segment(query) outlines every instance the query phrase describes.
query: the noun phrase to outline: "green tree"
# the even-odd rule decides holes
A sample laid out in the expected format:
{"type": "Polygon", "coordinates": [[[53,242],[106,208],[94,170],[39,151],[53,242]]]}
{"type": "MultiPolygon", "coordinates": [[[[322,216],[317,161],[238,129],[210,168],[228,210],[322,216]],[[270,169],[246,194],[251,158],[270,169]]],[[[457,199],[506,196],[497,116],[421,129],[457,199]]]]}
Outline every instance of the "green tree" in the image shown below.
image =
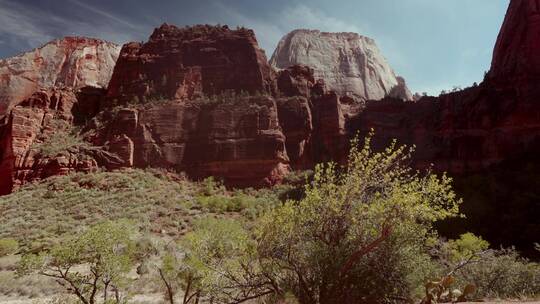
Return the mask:
{"type": "Polygon", "coordinates": [[[92,227],[74,238],[69,239],[54,247],[48,252],[43,252],[36,255],[32,254],[23,256],[18,268],[19,274],[37,273],[41,275],[53,278],[69,292],[73,294],[84,304],[94,304],[99,292],[102,292],[104,303],[124,303],[125,299],[120,292],[129,282],[126,275],[134,266],[135,258],[135,243],[133,239],[134,233],[130,224],[124,221],[114,222],[107,221],[92,227]],[[109,291],[114,292],[114,298],[109,298],[109,291]]]}
{"type": "Polygon", "coordinates": [[[387,303],[411,299],[414,289],[422,285],[430,274],[431,257],[426,253],[427,240],[434,235],[432,224],[436,221],[457,215],[460,202],[452,190],[450,177],[414,172],[408,166],[413,149],[393,143],[381,153],[372,151],[370,135],[362,146],[354,139],[346,168],[340,168],[334,163],[318,165],[315,170],[313,181],[305,186],[305,197],[300,200],[290,200],[264,215],[255,226],[253,238],[243,227],[235,227],[233,239],[210,228],[210,233],[195,232],[192,236],[190,259],[197,262],[204,288],[222,296],[219,303],[240,303],[248,299],[266,296],[282,298],[291,293],[301,303],[387,303]]]}
{"type": "Polygon", "coordinates": [[[184,294],[182,301],[183,304],[198,303],[201,295],[201,286],[200,277],[195,269],[178,256],[179,250],[175,248],[174,253],[169,253],[164,255],[161,262],[161,265],[158,270],[159,277],[165,288],[165,297],[167,302],[171,304],[175,304],[175,297],[179,290],[183,290],[184,294]]]}
{"type": "MultiPolygon", "coordinates": [[[[257,256],[257,244],[251,233],[237,220],[231,220],[207,218],[200,221],[195,225],[194,232],[188,234],[182,244],[185,254],[183,261],[184,272],[182,276],[183,286],[187,297],[198,303],[199,299],[204,297],[212,303],[240,303],[275,293],[279,291],[270,277],[266,276],[257,256]]],[[[193,303],[188,301],[183,303],[193,303]]]]}

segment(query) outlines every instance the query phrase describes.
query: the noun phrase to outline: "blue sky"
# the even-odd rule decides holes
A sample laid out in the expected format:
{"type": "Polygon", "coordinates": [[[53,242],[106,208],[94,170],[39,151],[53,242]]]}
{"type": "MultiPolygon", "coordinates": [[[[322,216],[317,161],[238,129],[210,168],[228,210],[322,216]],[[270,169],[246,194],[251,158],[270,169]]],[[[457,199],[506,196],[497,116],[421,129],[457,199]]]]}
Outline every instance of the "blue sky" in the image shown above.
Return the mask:
{"type": "Polygon", "coordinates": [[[165,22],[178,25],[187,25],[205,23],[216,24],[241,25],[255,29],[259,42],[269,58],[281,36],[296,28],[319,29],[325,31],[353,31],[375,39],[383,53],[397,73],[405,77],[412,91],[436,93],[454,86],[467,86],[476,81],[480,82],[485,71],[489,69],[493,47],[505,13],[509,0],[250,0],[0,0],[0,58],[12,56],[22,51],[29,50],[55,38],[70,35],[80,35],[100,38],[119,43],[146,40],[154,28],[165,22]]]}

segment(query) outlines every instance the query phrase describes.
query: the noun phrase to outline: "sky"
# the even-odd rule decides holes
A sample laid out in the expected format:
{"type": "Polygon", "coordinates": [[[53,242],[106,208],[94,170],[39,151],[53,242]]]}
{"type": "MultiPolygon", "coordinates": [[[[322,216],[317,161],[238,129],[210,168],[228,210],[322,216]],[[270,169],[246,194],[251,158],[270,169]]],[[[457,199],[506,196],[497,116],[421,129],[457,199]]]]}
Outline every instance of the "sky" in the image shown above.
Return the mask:
{"type": "Polygon", "coordinates": [[[0,0],[0,58],[5,58],[30,50],[56,38],[78,35],[100,38],[121,44],[130,41],[146,41],[154,28],[165,22],[181,26],[197,24],[226,24],[232,27],[239,25],[254,29],[260,44],[269,58],[281,37],[292,30],[301,28],[335,32],[355,32],[373,38],[397,74],[405,78],[411,91],[435,94],[456,86],[465,87],[482,80],[485,71],[489,70],[493,48],[508,5],[508,0],[184,0],[0,0]]]}

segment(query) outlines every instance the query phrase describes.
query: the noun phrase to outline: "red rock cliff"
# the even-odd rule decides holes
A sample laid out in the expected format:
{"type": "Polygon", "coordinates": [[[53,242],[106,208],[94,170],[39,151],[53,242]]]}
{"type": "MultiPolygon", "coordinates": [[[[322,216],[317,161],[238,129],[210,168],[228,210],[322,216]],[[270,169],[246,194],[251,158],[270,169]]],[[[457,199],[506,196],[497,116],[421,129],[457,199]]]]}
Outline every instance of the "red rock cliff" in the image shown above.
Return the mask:
{"type": "Polygon", "coordinates": [[[187,173],[194,178],[213,176],[224,179],[227,184],[238,186],[263,186],[278,183],[289,170],[289,162],[285,147],[285,138],[279,123],[276,101],[272,95],[275,91],[275,73],[269,65],[263,51],[259,48],[253,31],[245,29],[232,30],[226,27],[200,26],[181,28],[165,24],[154,31],[147,43],[128,43],[123,48],[107,93],[104,111],[113,106],[130,104],[117,113],[106,115],[106,125],[94,142],[106,147],[113,153],[123,157],[122,166],[173,168],[187,173]]]}
{"type": "Polygon", "coordinates": [[[496,43],[491,67],[490,76],[500,82],[504,82],[508,83],[517,80],[529,79],[533,77],[540,78],[540,0],[512,0],[496,43]]]}
{"type": "Polygon", "coordinates": [[[0,60],[0,117],[7,115],[12,107],[22,100],[31,96],[34,92],[55,87],[63,87],[77,89],[88,86],[104,88],[108,85],[116,61],[121,48],[116,44],[97,39],[78,37],[65,37],[48,43],[41,47],[14,57],[0,60]]]}
{"type": "Polygon", "coordinates": [[[109,103],[122,103],[162,97],[169,99],[189,99],[203,95],[212,96],[227,90],[268,93],[273,92],[273,84],[272,71],[262,50],[258,45],[253,31],[245,29],[231,30],[227,27],[200,25],[188,28],[181,28],[165,24],[153,32],[148,42],[124,44],[109,87],[108,96],[109,103]]]}
{"type": "Polygon", "coordinates": [[[97,167],[96,162],[90,157],[82,155],[76,146],[69,147],[69,143],[58,137],[69,129],[73,121],[72,108],[78,101],[77,96],[70,90],[61,90],[51,89],[37,92],[17,105],[5,119],[0,128],[0,194],[7,194],[21,185],[31,181],[55,175],[62,175],[74,171],[89,171],[97,167]],[[53,149],[58,148],[58,144],[64,144],[68,149],[49,155],[44,155],[41,148],[43,144],[53,145],[53,149]]]}

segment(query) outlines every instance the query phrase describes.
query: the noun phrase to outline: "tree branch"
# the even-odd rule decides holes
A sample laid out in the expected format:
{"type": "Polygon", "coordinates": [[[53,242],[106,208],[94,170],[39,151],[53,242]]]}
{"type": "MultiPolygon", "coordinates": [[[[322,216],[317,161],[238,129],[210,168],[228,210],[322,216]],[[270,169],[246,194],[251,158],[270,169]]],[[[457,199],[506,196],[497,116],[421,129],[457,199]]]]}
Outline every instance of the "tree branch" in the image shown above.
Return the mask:
{"type": "Polygon", "coordinates": [[[341,268],[339,277],[344,278],[355,264],[357,263],[360,258],[376,249],[379,246],[390,236],[392,230],[391,226],[383,225],[383,230],[378,238],[367,245],[354,252],[348,259],[345,264],[341,268]]]}
{"type": "MultiPolygon", "coordinates": [[[[164,282],[165,286],[166,286],[168,299],[170,304],[174,304],[174,297],[171,285],[170,284],[166,279],[164,274],[161,268],[159,268],[159,273],[162,281],[164,282]]],[[[184,299],[184,304],[186,303],[185,300],[185,296],[184,299]]]]}

